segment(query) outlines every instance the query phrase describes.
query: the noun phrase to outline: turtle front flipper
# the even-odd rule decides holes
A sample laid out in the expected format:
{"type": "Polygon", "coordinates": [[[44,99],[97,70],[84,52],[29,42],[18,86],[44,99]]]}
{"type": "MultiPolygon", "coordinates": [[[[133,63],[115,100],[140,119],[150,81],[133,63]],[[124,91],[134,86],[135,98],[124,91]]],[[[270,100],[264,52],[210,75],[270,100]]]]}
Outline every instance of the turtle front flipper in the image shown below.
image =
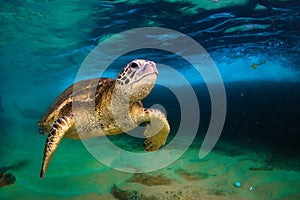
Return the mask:
{"type": "Polygon", "coordinates": [[[167,119],[162,111],[155,109],[144,109],[145,121],[147,122],[147,126],[145,131],[144,134],[147,138],[144,143],[144,147],[146,151],[156,151],[163,145],[165,145],[168,136],[170,131],[170,127],[168,122],[167,119]]]}
{"type": "Polygon", "coordinates": [[[40,173],[40,177],[43,178],[45,174],[51,159],[61,141],[65,134],[74,124],[74,117],[71,113],[71,115],[67,115],[60,118],[56,120],[51,129],[45,144],[43,160],[42,168],[40,173]]]}

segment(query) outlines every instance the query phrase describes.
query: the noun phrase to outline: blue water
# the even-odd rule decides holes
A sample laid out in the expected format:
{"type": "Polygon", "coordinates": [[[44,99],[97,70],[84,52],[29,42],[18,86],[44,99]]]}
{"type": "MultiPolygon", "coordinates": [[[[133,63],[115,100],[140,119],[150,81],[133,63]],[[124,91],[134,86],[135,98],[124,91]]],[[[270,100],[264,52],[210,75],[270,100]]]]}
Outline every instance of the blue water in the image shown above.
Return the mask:
{"type": "MultiPolygon", "coordinates": [[[[300,77],[299,63],[300,59],[300,7],[297,1],[237,0],[230,3],[224,0],[214,1],[127,1],[51,1],[20,0],[16,1],[2,1],[0,11],[0,142],[0,169],[5,173],[10,173],[16,177],[16,182],[12,185],[0,188],[0,199],[54,199],[80,199],[84,198],[97,199],[129,199],[131,193],[136,194],[130,199],[145,199],[153,194],[155,199],[172,198],[166,194],[174,195],[182,199],[197,199],[201,195],[208,199],[299,199],[300,177],[299,145],[300,77]],[[199,104],[200,120],[192,123],[199,124],[197,135],[188,151],[173,164],[150,175],[161,175],[170,179],[172,184],[155,184],[151,186],[128,181],[134,175],[113,170],[96,160],[85,148],[80,141],[64,140],[53,158],[45,179],[41,180],[39,176],[45,137],[38,135],[36,123],[60,93],[75,81],[85,59],[97,45],[124,31],[145,27],[159,27],[177,31],[191,38],[205,49],[211,57],[221,78],[222,82],[215,76],[203,77],[179,53],[188,52],[189,48],[179,50],[177,55],[172,53],[155,49],[140,49],[120,56],[109,66],[99,66],[95,72],[91,71],[82,77],[87,78],[98,77],[97,70],[107,68],[104,75],[113,78],[130,61],[137,58],[152,60],[160,65],[158,83],[149,96],[142,102],[148,107],[160,103],[167,114],[171,127],[171,133],[168,142],[176,135],[181,120],[180,104],[170,88],[180,91],[187,91],[187,85],[191,85],[199,104]],[[226,93],[226,118],[221,137],[212,152],[202,160],[198,157],[199,149],[209,126],[212,113],[208,83],[224,85],[226,93]],[[182,170],[195,172],[199,180],[191,180],[183,178],[182,170]],[[234,181],[241,181],[244,186],[238,189],[232,186],[234,181]],[[172,69],[185,78],[186,82],[174,76],[172,69]],[[208,178],[204,178],[199,172],[207,174],[208,178]]],[[[122,135],[110,139],[124,148],[142,151],[142,141],[122,135]]],[[[165,43],[176,36],[170,34],[154,36],[157,42],[165,43]]],[[[190,58],[202,58],[200,54],[194,54],[190,58]]],[[[104,60],[108,57],[99,55],[99,61],[104,60]]],[[[146,178],[139,178],[146,183],[146,178]]],[[[187,101],[191,98],[186,94],[187,101]]]]}

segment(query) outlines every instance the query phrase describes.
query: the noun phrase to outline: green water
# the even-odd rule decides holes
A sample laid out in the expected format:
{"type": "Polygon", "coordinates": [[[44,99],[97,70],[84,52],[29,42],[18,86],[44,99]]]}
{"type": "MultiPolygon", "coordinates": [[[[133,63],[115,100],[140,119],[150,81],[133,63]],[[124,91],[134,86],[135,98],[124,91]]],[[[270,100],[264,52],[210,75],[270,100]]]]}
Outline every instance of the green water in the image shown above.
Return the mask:
{"type": "MultiPolygon", "coordinates": [[[[0,16],[0,168],[4,173],[11,173],[16,179],[14,184],[0,188],[0,199],[179,199],[261,199],[292,200],[300,199],[299,127],[298,123],[300,106],[299,85],[300,76],[299,71],[299,5],[293,1],[202,1],[143,1],[48,1],[1,1],[0,16]],[[113,79],[128,61],[138,58],[144,58],[169,66],[183,75],[191,85],[199,102],[200,121],[191,121],[190,124],[200,124],[192,145],[173,163],[159,170],[148,173],[128,173],[115,170],[101,162],[92,155],[80,140],[64,139],[52,159],[44,180],[39,177],[46,137],[38,134],[37,122],[60,93],[73,83],[83,61],[96,45],[120,32],[143,27],[162,27],[182,32],[202,45],[212,57],[223,79],[227,98],[227,116],[221,136],[213,150],[204,158],[199,158],[199,151],[210,122],[211,112],[211,97],[203,78],[197,75],[188,62],[177,55],[151,49],[133,52],[125,55],[113,63],[105,73],[113,79]],[[241,188],[234,187],[235,180],[243,183],[241,188]],[[255,70],[252,65],[258,64],[255,70]]],[[[159,68],[159,79],[152,92],[143,102],[146,108],[158,103],[165,109],[171,128],[169,143],[174,137],[182,120],[180,104],[169,88],[189,91],[179,80],[173,77],[171,71],[159,68]]],[[[120,135],[110,138],[119,147],[135,152],[143,152],[143,140],[124,135],[120,135]]],[[[108,145],[98,138],[92,138],[91,144],[107,146],[105,159],[115,162],[125,162],[130,169],[144,163],[142,159],[137,163],[131,163],[130,159],[114,155],[108,145]]],[[[188,127],[182,131],[189,136],[181,138],[182,145],[189,142],[192,133],[188,127]]],[[[164,43],[174,35],[158,35],[159,42],[164,43]]],[[[180,146],[166,151],[169,160],[178,150],[180,146]]],[[[160,160],[165,158],[153,158],[153,166],[159,165],[160,160]]],[[[91,78],[99,75],[91,73],[91,78]]],[[[186,95],[187,102],[192,97],[186,95]]]]}

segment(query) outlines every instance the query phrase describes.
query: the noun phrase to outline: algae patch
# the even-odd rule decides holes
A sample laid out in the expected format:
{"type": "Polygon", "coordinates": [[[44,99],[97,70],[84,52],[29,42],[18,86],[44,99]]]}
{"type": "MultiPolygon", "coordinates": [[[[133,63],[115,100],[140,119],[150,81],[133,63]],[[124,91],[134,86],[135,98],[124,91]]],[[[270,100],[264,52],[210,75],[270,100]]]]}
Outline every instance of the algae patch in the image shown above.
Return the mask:
{"type": "Polygon", "coordinates": [[[166,177],[162,175],[153,176],[145,174],[135,174],[126,182],[133,182],[138,183],[149,186],[160,185],[169,185],[171,184],[171,180],[166,177]]]}
{"type": "Polygon", "coordinates": [[[177,169],[179,170],[174,171],[178,174],[183,178],[188,181],[195,181],[202,180],[208,178],[208,174],[200,172],[189,172],[185,170],[181,169],[177,169]]]}

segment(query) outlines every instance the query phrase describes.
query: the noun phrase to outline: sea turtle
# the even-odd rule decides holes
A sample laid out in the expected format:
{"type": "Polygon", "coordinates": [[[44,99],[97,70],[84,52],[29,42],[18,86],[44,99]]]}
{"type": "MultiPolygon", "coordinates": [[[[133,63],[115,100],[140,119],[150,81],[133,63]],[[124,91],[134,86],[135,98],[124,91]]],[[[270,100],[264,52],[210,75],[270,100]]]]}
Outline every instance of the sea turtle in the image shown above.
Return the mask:
{"type": "Polygon", "coordinates": [[[147,60],[138,59],[130,62],[125,67],[117,76],[114,80],[107,78],[99,78],[80,81],[72,85],[68,88],[57,98],[49,109],[43,116],[37,124],[41,127],[40,134],[49,133],[44,150],[43,161],[40,177],[44,177],[50,161],[60,142],[63,137],[74,139],[81,139],[99,136],[120,134],[133,129],[142,123],[146,122],[146,128],[144,132],[146,139],[144,143],[144,147],[146,151],[155,151],[165,144],[168,135],[170,131],[170,127],[166,117],[160,110],[149,108],[143,108],[141,101],[150,93],[157,79],[158,73],[155,63],[147,60]]]}

